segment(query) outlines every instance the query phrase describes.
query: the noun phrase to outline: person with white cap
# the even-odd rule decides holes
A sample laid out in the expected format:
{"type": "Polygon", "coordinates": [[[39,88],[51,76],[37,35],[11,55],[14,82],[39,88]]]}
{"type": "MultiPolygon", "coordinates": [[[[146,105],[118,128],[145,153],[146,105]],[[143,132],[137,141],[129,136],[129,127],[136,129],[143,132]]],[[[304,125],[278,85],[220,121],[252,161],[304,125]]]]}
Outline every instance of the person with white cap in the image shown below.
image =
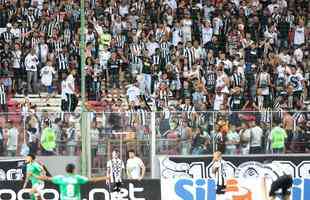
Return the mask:
{"type": "Polygon", "coordinates": [[[13,27],[11,23],[7,23],[6,27],[6,31],[1,34],[1,40],[9,44],[11,43],[14,38],[14,33],[13,35],[12,29],[13,27]]]}

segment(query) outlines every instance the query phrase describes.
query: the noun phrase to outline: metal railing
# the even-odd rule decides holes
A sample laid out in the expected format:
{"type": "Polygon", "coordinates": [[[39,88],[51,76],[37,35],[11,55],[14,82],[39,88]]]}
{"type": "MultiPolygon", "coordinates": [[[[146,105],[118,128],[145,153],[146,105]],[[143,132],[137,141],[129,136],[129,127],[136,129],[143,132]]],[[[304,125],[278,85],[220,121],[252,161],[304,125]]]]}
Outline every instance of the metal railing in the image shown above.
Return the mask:
{"type": "MultiPolygon", "coordinates": [[[[91,158],[89,162],[92,173],[97,174],[105,172],[106,168],[106,162],[110,157],[112,149],[116,148],[120,150],[122,160],[127,161],[127,153],[128,149],[134,149],[147,166],[147,175],[151,174],[154,155],[204,155],[211,154],[218,149],[226,154],[243,155],[259,153],[263,154],[278,153],[310,153],[310,123],[308,123],[310,112],[297,111],[287,112],[274,112],[270,111],[258,112],[241,112],[168,112],[104,113],[87,113],[89,123],[87,128],[90,139],[88,145],[91,158]],[[273,148],[272,129],[277,126],[282,126],[287,134],[283,148],[279,149],[273,148]],[[256,133],[255,127],[260,127],[262,133],[256,133]],[[260,139],[257,139],[257,134],[261,134],[260,139]],[[243,133],[247,131],[248,137],[243,133]],[[256,141],[259,140],[259,146],[256,141]]],[[[36,155],[80,156],[82,151],[82,134],[80,130],[81,113],[52,113],[46,112],[40,113],[0,113],[0,156],[20,156],[28,145],[28,151],[35,151],[36,155]],[[51,142],[55,142],[55,146],[49,151],[44,150],[42,136],[44,131],[47,127],[52,129],[55,135],[51,142]],[[14,136],[13,126],[17,129],[18,134],[14,136]]]]}

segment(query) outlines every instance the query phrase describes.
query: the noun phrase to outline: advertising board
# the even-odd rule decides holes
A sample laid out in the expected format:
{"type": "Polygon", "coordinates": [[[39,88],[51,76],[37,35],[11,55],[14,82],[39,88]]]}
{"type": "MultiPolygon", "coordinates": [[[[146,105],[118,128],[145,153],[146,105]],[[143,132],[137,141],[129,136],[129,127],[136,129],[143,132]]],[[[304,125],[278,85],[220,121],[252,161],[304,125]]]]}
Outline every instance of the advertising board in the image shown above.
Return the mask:
{"type": "MultiPolygon", "coordinates": [[[[263,178],[257,179],[231,179],[227,180],[227,190],[225,194],[217,195],[216,192],[216,185],[214,179],[195,179],[182,178],[178,179],[162,179],[162,200],[269,200],[268,194],[270,189],[271,181],[263,178]]],[[[308,200],[310,196],[310,179],[295,178],[293,182],[293,187],[291,193],[291,200],[308,200]]],[[[281,200],[281,198],[277,196],[277,200],[281,200]]]]}
{"type": "MultiPolygon", "coordinates": [[[[125,180],[122,185],[120,193],[113,192],[105,182],[91,183],[82,186],[81,190],[82,192],[82,199],[85,200],[161,200],[161,195],[160,180],[152,179],[146,179],[148,180],[137,181],[133,181],[125,180]]],[[[0,184],[0,200],[26,200],[30,199],[30,197],[26,190],[22,189],[23,183],[22,181],[2,181],[0,184]]],[[[44,200],[59,200],[59,195],[57,186],[56,186],[51,183],[46,183],[43,191],[44,195],[44,200]]]]}
{"type": "MultiPolygon", "coordinates": [[[[279,170],[275,167],[266,167],[266,162],[276,162],[290,174],[294,177],[299,178],[310,178],[310,156],[293,155],[281,156],[274,156],[272,155],[268,156],[224,156],[223,158],[226,162],[226,173],[227,177],[234,178],[255,178],[262,177],[266,171],[269,175],[273,177],[277,177],[279,170]]],[[[160,165],[160,175],[161,179],[180,178],[192,178],[196,179],[205,178],[213,178],[212,176],[211,169],[213,165],[212,158],[211,156],[197,157],[172,157],[163,156],[159,157],[160,165]]]]}

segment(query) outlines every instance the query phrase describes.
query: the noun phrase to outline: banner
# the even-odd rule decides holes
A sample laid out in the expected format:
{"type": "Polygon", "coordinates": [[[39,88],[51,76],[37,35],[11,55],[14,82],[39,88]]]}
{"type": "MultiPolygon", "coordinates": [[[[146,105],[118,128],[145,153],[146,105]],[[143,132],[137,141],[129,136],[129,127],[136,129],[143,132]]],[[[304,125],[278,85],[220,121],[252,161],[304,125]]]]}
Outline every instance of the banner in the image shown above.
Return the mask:
{"type": "MultiPolygon", "coordinates": [[[[162,200],[270,200],[269,195],[270,186],[272,182],[263,178],[255,180],[253,179],[231,179],[227,180],[227,189],[225,194],[219,195],[216,194],[216,185],[214,179],[162,179],[162,200]]],[[[291,193],[291,200],[308,200],[310,195],[310,179],[305,179],[295,178],[293,182],[293,187],[291,193]]],[[[276,197],[276,200],[282,200],[282,197],[276,197]]]]}
{"type": "Polygon", "coordinates": [[[5,181],[18,181],[23,180],[24,177],[23,173],[25,169],[25,160],[17,159],[19,160],[0,160],[0,182],[5,181]]]}
{"type": "MultiPolygon", "coordinates": [[[[110,192],[109,188],[105,182],[99,182],[95,184],[91,183],[81,186],[82,196],[82,200],[161,200],[161,195],[160,180],[150,179],[145,179],[147,180],[137,181],[125,180],[121,188],[121,193],[110,192]]],[[[26,190],[22,189],[23,183],[22,181],[13,182],[9,181],[4,182],[0,182],[0,200],[26,200],[30,199],[30,197],[26,190]]],[[[46,182],[45,187],[43,191],[44,196],[43,200],[59,200],[59,196],[58,187],[50,183],[46,182]]]]}
{"type": "MultiPolygon", "coordinates": [[[[277,155],[267,155],[265,156],[223,156],[223,158],[226,162],[225,173],[228,178],[256,178],[261,177],[266,173],[270,176],[275,178],[279,176],[278,172],[279,170],[276,165],[264,164],[267,161],[278,163],[281,167],[283,169],[294,177],[299,178],[310,178],[310,156],[294,155],[281,156],[277,155]]],[[[213,178],[212,176],[211,169],[213,165],[212,158],[211,156],[199,157],[168,157],[163,156],[159,157],[160,167],[161,179],[180,178],[193,178],[197,179],[204,178],[213,178]]]]}

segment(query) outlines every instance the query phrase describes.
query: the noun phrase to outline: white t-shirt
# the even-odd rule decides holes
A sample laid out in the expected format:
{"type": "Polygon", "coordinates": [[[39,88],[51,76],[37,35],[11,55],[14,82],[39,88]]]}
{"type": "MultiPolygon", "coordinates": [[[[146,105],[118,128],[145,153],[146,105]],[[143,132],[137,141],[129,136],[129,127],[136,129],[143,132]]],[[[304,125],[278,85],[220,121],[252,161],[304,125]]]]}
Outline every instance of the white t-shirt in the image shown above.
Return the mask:
{"type": "Polygon", "coordinates": [[[41,44],[39,49],[39,43],[36,47],[36,53],[39,59],[39,51],[41,47],[41,60],[44,64],[47,60],[48,52],[49,51],[48,49],[48,45],[46,44],[41,44]]]}
{"type": "Polygon", "coordinates": [[[7,148],[7,150],[15,150],[17,149],[18,141],[18,137],[19,133],[17,129],[13,127],[14,128],[9,129],[8,132],[7,148]]]}
{"type": "Polygon", "coordinates": [[[74,94],[75,92],[75,80],[73,76],[73,75],[70,74],[67,78],[66,81],[66,88],[65,92],[68,94],[74,94]],[[70,87],[71,84],[71,89],[70,87]]]}
{"type": "Polygon", "coordinates": [[[175,9],[177,9],[177,2],[174,0],[166,0],[165,2],[170,8],[174,10],[175,9]]]}
{"type": "Polygon", "coordinates": [[[43,4],[44,0],[33,0],[32,3],[32,5],[35,5],[35,2],[37,2],[37,9],[38,7],[41,11],[43,8],[43,4]]]}
{"type": "Polygon", "coordinates": [[[302,62],[303,58],[303,51],[299,48],[294,51],[294,56],[297,62],[302,62]]]}
{"type": "Polygon", "coordinates": [[[261,89],[262,95],[269,95],[269,83],[270,77],[269,73],[265,72],[262,72],[259,76],[259,86],[261,89]]]}
{"type": "Polygon", "coordinates": [[[204,45],[210,41],[212,40],[213,33],[213,29],[211,28],[204,27],[202,30],[202,39],[203,45],[204,45]]]}
{"type": "Polygon", "coordinates": [[[122,170],[125,168],[124,163],[121,159],[117,158],[118,159],[113,159],[108,161],[107,164],[107,168],[108,168],[110,172],[109,176],[111,177],[111,181],[112,183],[117,182],[121,182],[122,180],[122,170]]]}
{"type": "Polygon", "coordinates": [[[174,46],[177,46],[180,41],[181,43],[182,39],[182,30],[179,28],[177,28],[173,30],[172,35],[172,42],[174,46]]]}
{"type": "Polygon", "coordinates": [[[224,93],[229,93],[229,90],[226,84],[225,83],[225,79],[228,77],[224,74],[223,74],[217,78],[216,83],[216,88],[220,88],[218,87],[222,88],[221,92],[224,93]]]}
{"type": "Polygon", "coordinates": [[[294,44],[296,45],[300,45],[304,43],[305,43],[305,31],[304,27],[298,27],[295,29],[294,40],[294,44]]]}
{"type": "Polygon", "coordinates": [[[263,131],[260,127],[256,126],[257,127],[253,127],[250,132],[251,133],[252,133],[251,139],[251,143],[250,146],[253,147],[257,147],[261,146],[262,142],[263,131]]]}
{"type": "Polygon", "coordinates": [[[213,30],[215,35],[219,35],[220,33],[220,29],[223,25],[223,23],[221,19],[216,17],[216,18],[213,19],[213,30]]]}
{"type": "Polygon", "coordinates": [[[103,50],[105,51],[100,51],[99,55],[100,65],[104,70],[107,69],[107,65],[109,58],[110,60],[111,54],[109,51],[103,50]]]}
{"type": "Polygon", "coordinates": [[[50,86],[52,85],[52,81],[53,75],[54,74],[56,73],[53,67],[51,66],[46,66],[42,68],[40,72],[41,76],[41,81],[44,86],[50,86]]]}
{"type": "Polygon", "coordinates": [[[292,83],[293,89],[294,87],[293,91],[295,92],[297,91],[301,91],[303,90],[303,86],[302,82],[304,79],[304,77],[299,73],[295,73],[297,74],[293,74],[288,77],[288,81],[291,85],[292,83]]]}
{"type": "Polygon", "coordinates": [[[127,89],[127,95],[129,99],[129,102],[135,101],[134,102],[138,101],[138,97],[141,93],[141,90],[137,87],[133,85],[131,86],[127,89]]]}
{"type": "Polygon", "coordinates": [[[136,157],[135,157],[131,159],[128,159],[127,162],[126,167],[128,174],[128,178],[133,179],[139,179],[141,176],[141,168],[145,167],[144,166],[143,162],[140,158],[136,157]]]}
{"type": "Polygon", "coordinates": [[[22,52],[19,50],[15,51],[13,53],[14,58],[13,61],[13,65],[12,67],[16,69],[19,69],[21,67],[20,64],[22,52]]]}
{"type": "Polygon", "coordinates": [[[125,6],[120,5],[119,8],[119,14],[123,17],[127,14],[129,13],[128,5],[123,5],[125,6]]]}
{"type": "Polygon", "coordinates": [[[160,47],[158,43],[155,42],[151,42],[147,44],[148,56],[151,57],[154,53],[155,55],[155,50],[160,47]]]}
{"type": "Polygon", "coordinates": [[[223,105],[224,99],[224,94],[220,93],[222,94],[216,94],[214,102],[214,109],[215,111],[219,111],[221,107],[222,103],[223,105]]]}
{"type": "Polygon", "coordinates": [[[26,57],[25,60],[26,71],[31,71],[36,72],[37,70],[37,65],[39,64],[38,59],[39,58],[35,55],[33,55],[29,53],[26,57]]]}
{"type": "Polygon", "coordinates": [[[66,93],[66,80],[62,80],[61,85],[61,99],[63,100],[67,100],[66,93]]]}

